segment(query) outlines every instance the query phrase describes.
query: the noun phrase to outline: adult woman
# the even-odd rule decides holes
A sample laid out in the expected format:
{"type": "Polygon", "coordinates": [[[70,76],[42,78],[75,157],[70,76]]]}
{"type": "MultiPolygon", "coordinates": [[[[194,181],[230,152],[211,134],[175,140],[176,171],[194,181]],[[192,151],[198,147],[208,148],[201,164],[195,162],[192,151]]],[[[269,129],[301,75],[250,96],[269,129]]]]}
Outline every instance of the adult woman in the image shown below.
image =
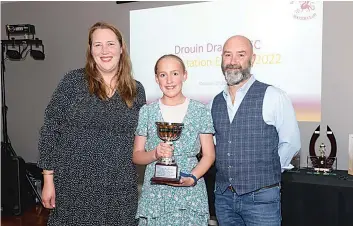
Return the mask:
{"type": "Polygon", "coordinates": [[[142,192],[137,213],[137,218],[139,218],[139,225],[154,225],[152,226],[173,225],[183,226],[186,225],[208,225],[209,214],[206,188],[203,176],[215,160],[215,155],[213,139],[214,129],[210,111],[201,103],[183,96],[182,87],[183,83],[187,78],[187,73],[183,62],[177,55],[164,55],[157,62],[155,66],[155,79],[163,93],[163,97],[157,101],[144,106],[141,109],[135,138],[133,158],[134,163],[143,165],[147,164],[142,192]],[[162,157],[170,157],[173,150],[180,172],[181,178],[179,184],[159,185],[152,185],[150,181],[154,174],[156,160],[162,157]],[[155,122],[162,121],[173,123],[183,123],[184,125],[180,138],[175,142],[173,148],[168,144],[161,142],[157,135],[155,122]],[[203,154],[199,163],[196,157],[202,145],[203,154]]]}
{"type": "Polygon", "coordinates": [[[134,215],[136,211],[138,198],[137,181],[137,173],[132,161],[133,134],[137,124],[139,110],[146,101],[144,89],[142,85],[132,77],[130,60],[125,43],[119,30],[109,24],[100,22],[93,25],[89,32],[86,66],[84,68],[71,71],[66,74],[56,89],[45,112],[44,124],[41,129],[39,143],[40,158],[37,165],[43,169],[44,183],[42,196],[44,207],[53,208],[48,221],[48,225],[135,225],[134,215]]]}

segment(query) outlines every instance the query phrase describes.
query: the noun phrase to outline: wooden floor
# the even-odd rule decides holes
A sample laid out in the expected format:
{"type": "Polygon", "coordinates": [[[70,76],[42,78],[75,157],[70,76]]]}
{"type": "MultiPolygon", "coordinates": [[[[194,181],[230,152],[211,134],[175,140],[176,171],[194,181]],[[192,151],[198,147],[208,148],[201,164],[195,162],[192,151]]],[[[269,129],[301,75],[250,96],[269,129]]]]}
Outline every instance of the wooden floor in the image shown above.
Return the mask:
{"type": "Polygon", "coordinates": [[[22,216],[1,216],[1,226],[46,226],[49,212],[49,211],[39,205],[28,209],[22,216]]]}

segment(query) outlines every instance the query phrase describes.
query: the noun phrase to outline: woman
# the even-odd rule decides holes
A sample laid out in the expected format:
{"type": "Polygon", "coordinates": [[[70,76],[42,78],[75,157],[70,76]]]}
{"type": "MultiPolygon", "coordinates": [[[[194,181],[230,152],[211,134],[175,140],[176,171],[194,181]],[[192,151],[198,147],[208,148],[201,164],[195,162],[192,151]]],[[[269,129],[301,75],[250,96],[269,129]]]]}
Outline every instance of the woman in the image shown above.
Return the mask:
{"type": "Polygon", "coordinates": [[[187,225],[208,225],[209,216],[207,195],[205,183],[202,177],[212,164],[215,158],[213,139],[214,130],[211,115],[207,107],[200,103],[184,96],[182,92],[182,87],[183,83],[187,78],[187,73],[183,61],[178,57],[174,55],[165,55],[158,60],[155,67],[155,79],[163,94],[162,98],[157,101],[142,107],[140,113],[134,144],[133,161],[136,164],[147,165],[137,215],[139,219],[139,225],[154,225],[152,226],[176,225],[180,226],[187,225]],[[155,166],[156,160],[162,157],[171,157],[173,151],[180,172],[181,178],[178,184],[154,185],[150,180],[154,175],[155,166]],[[180,138],[176,141],[172,147],[168,144],[161,142],[157,135],[155,122],[184,123],[180,138]],[[199,164],[196,156],[202,147],[203,154],[199,164]]]}
{"type": "Polygon", "coordinates": [[[100,22],[93,25],[89,32],[86,67],[68,72],[63,78],[56,89],[45,112],[44,124],[41,129],[39,143],[40,158],[37,165],[43,169],[44,185],[42,193],[43,205],[52,209],[47,225],[56,225],[60,226],[69,225],[135,225],[137,221],[133,218],[136,213],[138,197],[137,180],[137,173],[132,160],[132,154],[134,133],[138,120],[138,113],[142,105],[146,103],[145,92],[143,86],[132,78],[131,64],[125,43],[119,30],[112,25],[100,22]]]}

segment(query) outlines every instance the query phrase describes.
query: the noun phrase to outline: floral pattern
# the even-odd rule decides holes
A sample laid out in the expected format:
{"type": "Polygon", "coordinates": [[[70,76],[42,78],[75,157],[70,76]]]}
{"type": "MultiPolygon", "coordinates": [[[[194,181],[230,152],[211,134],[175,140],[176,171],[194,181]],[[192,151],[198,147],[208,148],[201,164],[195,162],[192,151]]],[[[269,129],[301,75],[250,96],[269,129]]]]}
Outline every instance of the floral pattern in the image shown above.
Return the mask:
{"type": "MultiPolygon", "coordinates": [[[[153,185],[150,181],[154,174],[154,168],[156,161],[146,166],[143,186],[136,217],[140,218],[139,225],[176,225],[180,226],[187,225],[208,225],[209,214],[208,199],[205,182],[203,178],[199,179],[195,187],[176,187],[164,185],[153,185]]],[[[210,111],[206,106],[201,103],[191,99],[186,114],[183,121],[184,125],[181,136],[178,140],[174,142],[174,155],[179,171],[189,174],[198,163],[196,156],[199,152],[201,147],[199,134],[214,133],[213,123],[210,111]]],[[[157,135],[155,122],[164,122],[160,109],[158,101],[142,106],[139,115],[139,120],[135,135],[146,136],[147,140],[144,148],[148,151],[153,150],[161,141],[157,135]]]]}

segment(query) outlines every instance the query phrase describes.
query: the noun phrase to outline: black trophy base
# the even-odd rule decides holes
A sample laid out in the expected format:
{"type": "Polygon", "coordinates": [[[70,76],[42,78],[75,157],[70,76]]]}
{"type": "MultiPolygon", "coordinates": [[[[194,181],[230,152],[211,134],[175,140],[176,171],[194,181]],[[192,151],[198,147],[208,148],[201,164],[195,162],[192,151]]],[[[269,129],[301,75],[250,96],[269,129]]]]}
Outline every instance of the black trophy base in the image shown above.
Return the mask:
{"type": "Polygon", "coordinates": [[[155,184],[177,184],[179,183],[180,179],[178,176],[178,167],[176,163],[168,164],[166,164],[160,163],[159,162],[155,164],[155,170],[154,177],[151,178],[151,182],[155,184]]]}
{"type": "Polygon", "coordinates": [[[164,185],[173,184],[179,184],[180,182],[180,178],[164,178],[158,177],[155,177],[151,178],[151,183],[154,184],[160,184],[164,185]]]}
{"type": "Polygon", "coordinates": [[[320,156],[318,157],[310,157],[312,164],[313,168],[317,169],[321,169],[318,171],[329,171],[333,170],[333,165],[336,158],[330,157],[323,156],[325,157],[320,156]]]}

